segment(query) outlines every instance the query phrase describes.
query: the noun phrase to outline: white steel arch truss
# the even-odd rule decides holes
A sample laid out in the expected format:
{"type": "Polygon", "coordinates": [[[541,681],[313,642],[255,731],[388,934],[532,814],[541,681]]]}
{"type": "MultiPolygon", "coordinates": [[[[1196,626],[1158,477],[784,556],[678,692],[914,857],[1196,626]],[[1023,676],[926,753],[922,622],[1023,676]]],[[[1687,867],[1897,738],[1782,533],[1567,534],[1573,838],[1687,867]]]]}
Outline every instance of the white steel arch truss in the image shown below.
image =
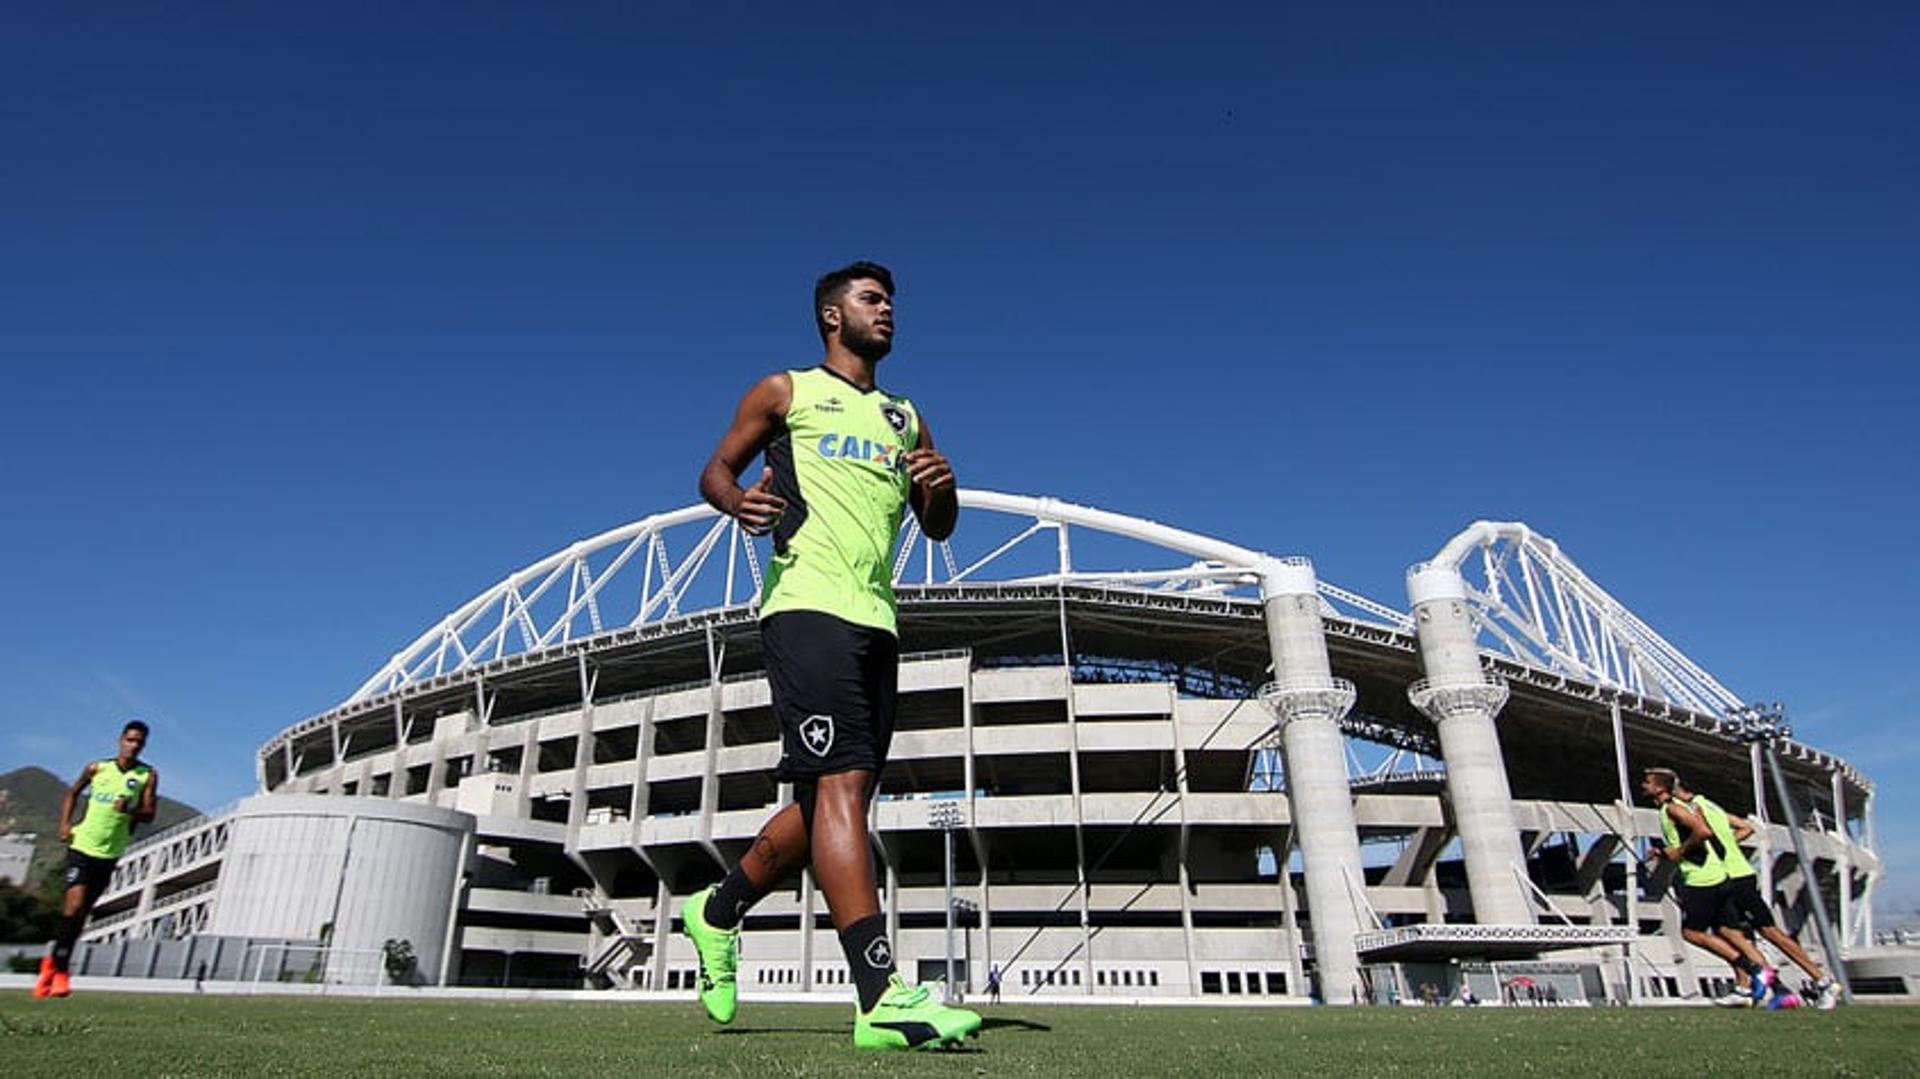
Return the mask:
{"type": "MultiPolygon", "coordinates": [[[[771,545],[701,504],[646,517],[573,544],[513,573],[444,617],[399,652],[343,702],[351,704],[518,655],[611,632],[756,603],[771,545]]],[[[1267,553],[1149,520],[1044,497],[962,489],[963,529],[951,541],[931,541],[908,514],[894,560],[894,580],[900,586],[982,583],[1084,585],[1195,596],[1257,598],[1260,571],[1280,559],[1267,553]],[[1075,546],[1076,534],[1131,540],[1127,565],[1090,542],[1075,546]]],[[[1723,718],[1740,703],[1737,697],[1588,577],[1553,541],[1521,523],[1481,521],[1455,535],[1432,561],[1460,570],[1486,651],[1534,667],[1723,718]]],[[[1317,582],[1323,612],[1411,634],[1408,614],[1323,580],[1317,582]]]]}
{"type": "MultiPolygon", "coordinates": [[[[573,544],[515,572],[454,610],[396,654],[342,704],[352,704],[523,653],[538,651],[609,632],[757,602],[770,541],[746,535],[735,522],[703,504],[646,517],[573,544]]],[[[909,514],[896,553],[892,575],[899,586],[981,583],[1086,585],[1185,595],[1257,599],[1261,570],[1282,560],[1266,553],[1144,519],[1052,499],[963,489],[958,496],[967,513],[961,532],[949,541],[931,541],[909,514]],[[1142,561],[1123,565],[1101,544],[1074,545],[1076,533],[1130,542],[1125,555],[1142,561]]],[[[1333,615],[1411,633],[1409,615],[1327,582],[1318,582],[1322,609],[1333,615]]]]}
{"type": "Polygon", "coordinates": [[[1585,574],[1553,541],[1519,522],[1478,521],[1452,538],[1428,565],[1449,565],[1461,572],[1485,649],[1528,665],[1667,702],[1701,714],[1725,719],[1742,701],[1585,574]]]}

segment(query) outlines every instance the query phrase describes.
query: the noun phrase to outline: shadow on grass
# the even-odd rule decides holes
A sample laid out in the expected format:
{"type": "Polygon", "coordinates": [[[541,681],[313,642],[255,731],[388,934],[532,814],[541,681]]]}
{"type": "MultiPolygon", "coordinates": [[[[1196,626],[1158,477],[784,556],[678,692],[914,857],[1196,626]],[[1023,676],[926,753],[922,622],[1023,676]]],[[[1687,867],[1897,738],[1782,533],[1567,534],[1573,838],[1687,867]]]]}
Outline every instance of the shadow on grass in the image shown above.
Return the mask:
{"type": "Polygon", "coordinates": [[[981,1027],[982,1032],[998,1029],[1009,1029],[1042,1032],[1051,1032],[1052,1027],[1045,1024],[1019,1019],[987,1017],[983,1019],[981,1027]]]}
{"type": "Polygon", "coordinates": [[[730,1027],[713,1032],[715,1036],[728,1037],[778,1035],[803,1035],[847,1037],[850,1027],[843,1025],[835,1028],[813,1027],[730,1027]]]}
{"type": "MultiPolygon", "coordinates": [[[[788,1036],[805,1035],[845,1039],[849,1037],[849,1028],[843,1026],[838,1028],[802,1027],[728,1028],[714,1032],[717,1037],[744,1037],[774,1035],[788,1036]]],[[[941,1055],[973,1055],[985,1052],[979,1046],[970,1044],[951,1048],[925,1051],[941,1055]]],[[[1016,1021],[1002,1021],[1001,1025],[1034,1026],[1016,1021]]],[[[992,1021],[983,1024],[983,1030],[993,1025],[992,1021]]],[[[1044,1030],[1049,1028],[1037,1027],[1044,1030]]]]}

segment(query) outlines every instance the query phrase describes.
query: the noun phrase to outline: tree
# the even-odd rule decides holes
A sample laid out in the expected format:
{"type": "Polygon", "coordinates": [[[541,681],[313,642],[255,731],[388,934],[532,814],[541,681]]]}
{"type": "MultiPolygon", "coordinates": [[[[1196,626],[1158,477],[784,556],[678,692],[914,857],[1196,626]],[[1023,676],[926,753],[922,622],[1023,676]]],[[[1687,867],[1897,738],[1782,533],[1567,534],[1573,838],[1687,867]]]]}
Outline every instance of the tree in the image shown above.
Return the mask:
{"type": "Polygon", "coordinates": [[[401,985],[413,984],[416,973],[417,961],[412,944],[408,940],[388,938],[383,944],[384,962],[387,975],[392,984],[401,985]]]}
{"type": "Polygon", "coordinates": [[[55,869],[47,874],[39,888],[31,890],[6,882],[0,884],[0,942],[33,942],[49,940],[57,934],[60,921],[61,902],[64,890],[59,871],[55,869]]]}

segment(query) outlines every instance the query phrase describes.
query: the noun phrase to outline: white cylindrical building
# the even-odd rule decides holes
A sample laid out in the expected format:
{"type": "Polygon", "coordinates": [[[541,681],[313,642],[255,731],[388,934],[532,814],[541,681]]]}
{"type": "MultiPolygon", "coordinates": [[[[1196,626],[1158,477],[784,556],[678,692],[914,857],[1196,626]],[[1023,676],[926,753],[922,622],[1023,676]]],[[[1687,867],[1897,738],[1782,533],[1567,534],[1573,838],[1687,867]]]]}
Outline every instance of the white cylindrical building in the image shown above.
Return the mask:
{"type": "Polygon", "coordinates": [[[416,958],[419,975],[429,981],[437,980],[453,902],[476,820],[471,815],[446,808],[379,799],[277,794],[249,798],[236,809],[221,875],[221,895],[207,932],[223,936],[330,941],[333,951],[327,978],[365,984],[379,981],[380,950],[387,939],[407,940],[416,958]]]}

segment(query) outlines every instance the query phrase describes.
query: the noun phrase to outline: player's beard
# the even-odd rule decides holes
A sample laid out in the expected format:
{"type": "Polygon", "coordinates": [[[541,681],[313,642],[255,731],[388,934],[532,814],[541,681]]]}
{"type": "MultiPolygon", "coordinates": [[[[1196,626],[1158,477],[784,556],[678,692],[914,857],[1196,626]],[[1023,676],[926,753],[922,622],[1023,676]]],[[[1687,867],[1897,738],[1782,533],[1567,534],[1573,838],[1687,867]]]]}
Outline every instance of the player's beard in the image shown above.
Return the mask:
{"type": "Polygon", "coordinates": [[[841,344],[854,354],[871,363],[877,363],[891,351],[891,342],[889,338],[881,335],[870,328],[863,329],[849,325],[842,327],[841,344]]]}

